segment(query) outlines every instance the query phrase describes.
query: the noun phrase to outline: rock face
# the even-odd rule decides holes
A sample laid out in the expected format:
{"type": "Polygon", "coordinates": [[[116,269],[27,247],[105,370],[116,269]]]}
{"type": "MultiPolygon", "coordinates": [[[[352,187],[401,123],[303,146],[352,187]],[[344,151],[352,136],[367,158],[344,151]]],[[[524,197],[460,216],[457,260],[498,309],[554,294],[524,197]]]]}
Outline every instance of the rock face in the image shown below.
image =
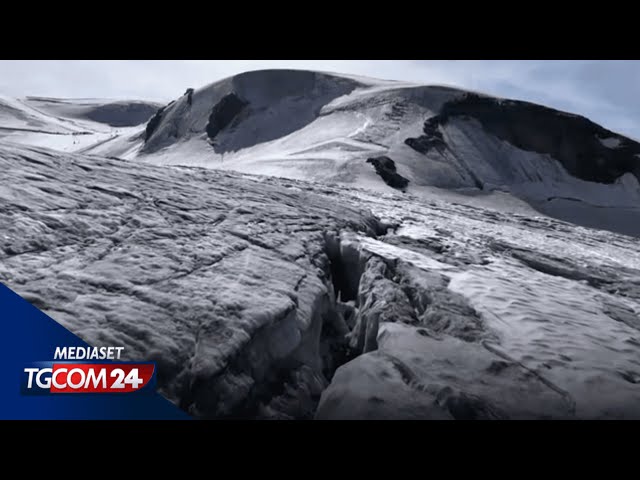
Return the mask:
{"type": "Polygon", "coordinates": [[[193,96],[194,90],[193,88],[188,88],[185,92],[186,97],[187,95],[187,103],[190,105],[192,105],[193,101],[193,96]]]}
{"type": "Polygon", "coordinates": [[[231,93],[226,95],[213,107],[206,126],[206,132],[211,142],[214,142],[217,134],[231,123],[240,113],[247,104],[248,103],[239,98],[235,93],[231,93]]]}
{"type": "Polygon", "coordinates": [[[373,165],[376,171],[388,185],[395,189],[404,190],[408,186],[409,182],[408,180],[397,173],[395,162],[387,156],[380,156],[382,157],[370,158],[366,162],[373,165]]]}
{"type": "Polygon", "coordinates": [[[437,115],[426,120],[423,127],[423,135],[416,138],[409,138],[405,140],[406,144],[413,149],[423,154],[427,154],[432,149],[443,149],[447,146],[442,133],[438,128],[441,120],[441,116],[437,115]]]}
{"type": "Polygon", "coordinates": [[[568,114],[542,106],[522,101],[502,100],[490,97],[468,93],[461,97],[445,103],[438,115],[428,119],[425,123],[423,137],[407,139],[406,144],[424,154],[432,148],[442,146],[444,142],[438,127],[446,124],[453,118],[472,118],[478,121],[486,131],[522,150],[548,155],[559,161],[571,175],[586,181],[611,184],[626,173],[631,173],[640,181],[640,144],[604,128],[583,117],[568,114]]]}
{"type": "Polygon", "coordinates": [[[184,167],[160,167],[94,156],[72,155],[39,148],[0,146],[0,280],[94,346],[124,345],[127,359],[156,361],[162,394],[193,415],[206,418],[457,419],[640,418],[640,366],[637,353],[640,345],[640,265],[635,238],[587,229],[544,217],[517,214],[403,194],[382,195],[366,190],[184,167]]]}
{"type": "Polygon", "coordinates": [[[161,120],[162,120],[162,116],[165,110],[170,104],[159,108],[156,112],[149,120],[145,127],[145,134],[144,138],[145,144],[149,140],[160,124],[161,120]]]}

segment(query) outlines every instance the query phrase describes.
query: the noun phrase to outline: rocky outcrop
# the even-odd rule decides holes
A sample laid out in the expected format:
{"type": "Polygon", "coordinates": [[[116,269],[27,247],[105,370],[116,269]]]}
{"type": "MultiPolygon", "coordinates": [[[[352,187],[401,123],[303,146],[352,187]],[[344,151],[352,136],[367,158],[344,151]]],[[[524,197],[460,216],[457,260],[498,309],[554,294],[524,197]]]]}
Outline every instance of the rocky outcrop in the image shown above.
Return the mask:
{"type": "Polygon", "coordinates": [[[446,143],[444,140],[443,135],[439,128],[440,116],[434,116],[425,121],[423,129],[424,134],[422,136],[414,138],[409,138],[405,140],[405,144],[417,151],[424,154],[428,153],[432,149],[442,149],[446,147],[446,143]]]}
{"type": "Polygon", "coordinates": [[[219,102],[214,105],[209,116],[207,125],[206,126],[206,132],[211,142],[215,142],[215,137],[234,120],[247,105],[247,103],[234,93],[229,93],[223,97],[219,102]]]}
{"type": "Polygon", "coordinates": [[[405,140],[406,144],[422,153],[443,145],[442,137],[437,128],[446,125],[453,118],[471,118],[477,120],[485,130],[500,139],[522,150],[548,155],[559,161],[570,174],[582,180],[610,184],[614,182],[626,173],[630,173],[640,180],[640,144],[604,128],[581,116],[569,114],[539,105],[521,101],[507,100],[467,93],[456,99],[445,103],[438,114],[425,122],[423,136],[405,140]]]}
{"type": "Polygon", "coordinates": [[[144,139],[145,143],[148,142],[159,126],[162,120],[163,115],[165,111],[173,102],[169,103],[169,104],[158,109],[154,115],[149,120],[146,126],[145,131],[145,135],[144,139]]]}
{"type": "Polygon", "coordinates": [[[407,187],[409,183],[409,180],[398,174],[396,170],[396,166],[394,161],[388,157],[384,156],[379,156],[381,157],[369,158],[366,162],[373,165],[377,173],[390,187],[404,191],[407,187]]]}
{"type": "Polygon", "coordinates": [[[188,88],[185,92],[185,94],[183,94],[187,96],[187,102],[189,106],[191,106],[193,102],[193,97],[194,89],[192,88],[188,88]]]}

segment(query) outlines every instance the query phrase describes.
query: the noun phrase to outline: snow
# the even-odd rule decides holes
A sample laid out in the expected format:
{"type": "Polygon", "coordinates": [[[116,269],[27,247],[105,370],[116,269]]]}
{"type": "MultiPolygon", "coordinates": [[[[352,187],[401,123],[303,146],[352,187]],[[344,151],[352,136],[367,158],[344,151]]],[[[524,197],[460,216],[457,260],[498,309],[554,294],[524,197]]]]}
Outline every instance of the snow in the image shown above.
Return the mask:
{"type": "MultiPolygon", "coordinates": [[[[425,110],[423,106],[409,106],[404,113],[393,114],[391,105],[405,97],[415,97],[417,103],[435,108],[454,94],[448,91],[398,82],[374,81],[348,76],[330,77],[325,74],[309,72],[295,72],[293,78],[287,70],[286,71],[250,72],[234,79],[221,81],[195,91],[192,105],[188,106],[184,97],[177,99],[151,144],[136,153],[131,148],[131,157],[143,162],[164,165],[187,165],[316,181],[380,184],[370,165],[366,164],[366,159],[383,153],[388,147],[388,139],[393,144],[402,144],[408,133],[420,128],[425,110]],[[216,152],[208,143],[204,131],[212,106],[233,88],[251,104],[251,114],[237,127],[221,133],[216,140],[220,147],[216,152]]],[[[113,150],[101,149],[102,153],[108,154],[121,149],[119,142],[112,142],[113,150]]],[[[383,183],[377,189],[389,190],[383,183]]]]}
{"type": "Polygon", "coordinates": [[[598,138],[601,144],[608,148],[614,149],[619,147],[621,143],[620,139],[615,137],[611,137],[609,138],[598,138]]]}
{"type": "MultiPolygon", "coordinates": [[[[498,334],[501,343],[495,348],[505,356],[534,371],[544,371],[544,377],[572,398],[576,404],[576,416],[584,418],[596,418],[600,416],[615,415],[618,400],[624,397],[640,403],[640,393],[637,386],[624,378],[625,372],[636,372],[640,366],[635,349],[627,340],[638,337],[638,330],[611,318],[603,313],[602,294],[595,288],[575,281],[534,271],[526,271],[516,262],[501,260],[484,267],[473,268],[453,277],[449,288],[469,299],[472,306],[485,314],[486,324],[498,334]],[[615,362],[608,361],[613,357],[617,358],[615,362]]],[[[629,306],[640,313],[637,302],[629,302],[629,306]]]]}
{"type": "MultiPolygon", "coordinates": [[[[400,260],[424,270],[441,272],[444,271],[451,271],[453,267],[434,259],[429,256],[399,247],[374,239],[363,237],[359,237],[358,242],[362,250],[366,251],[390,260],[400,260]]],[[[407,229],[403,229],[398,232],[399,235],[407,235],[407,229]]]]}
{"type": "Polygon", "coordinates": [[[125,107],[131,104],[140,105],[144,102],[118,101],[99,99],[54,99],[38,97],[28,97],[24,99],[16,99],[0,96],[0,138],[7,142],[44,147],[66,152],[82,152],[89,149],[104,150],[104,144],[121,138],[125,141],[145,127],[141,126],[114,128],[103,123],[91,120],[87,117],[87,113],[102,108],[106,105],[121,105],[125,107]]]}
{"type": "Polygon", "coordinates": [[[80,152],[85,149],[93,147],[97,144],[114,140],[126,133],[126,129],[120,129],[125,133],[101,132],[95,132],[84,135],[63,134],[58,135],[42,133],[22,132],[18,131],[12,132],[4,137],[7,142],[44,147],[66,152],[80,152]]]}
{"type": "MultiPolygon", "coordinates": [[[[158,165],[186,165],[295,179],[356,185],[384,192],[392,191],[365,160],[385,154],[394,160],[399,174],[410,181],[408,192],[418,194],[428,188],[471,191],[481,183],[486,194],[481,201],[518,204],[523,202],[541,213],[587,226],[608,229],[631,235],[640,235],[640,189],[629,180],[608,185],[580,180],[569,174],[558,161],[546,155],[521,150],[488,134],[476,120],[452,118],[442,130],[448,149],[423,155],[406,145],[404,140],[421,135],[425,119],[437,113],[443,103],[457,97],[464,92],[443,86],[427,86],[316,72],[276,70],[251,72],[206,86],[194,92],[192,106],[182,96],[169,108],[151,142],[145,145],[140,130],[111,139],[96,138],[95,148],[88,147],[85,152],[120,157],[158,165]],[[213,105],[232,90],[249,102],[249,110],[238,123],[218,134],[216,150],[209,144],[205,129],[213,105]]],[[[600,139],[611,146],[616,138],[600,139]]]]}
{"type": "Polygon", "coordinates": [[[72,121],[59,118],[48,115],[29,105],[26,102],[4,96],[0,96],[0,125],[5,129],[22,129],[41,130],[59,133],[64,133],[80,132],[84,129],[79,125],[72,121]]]}

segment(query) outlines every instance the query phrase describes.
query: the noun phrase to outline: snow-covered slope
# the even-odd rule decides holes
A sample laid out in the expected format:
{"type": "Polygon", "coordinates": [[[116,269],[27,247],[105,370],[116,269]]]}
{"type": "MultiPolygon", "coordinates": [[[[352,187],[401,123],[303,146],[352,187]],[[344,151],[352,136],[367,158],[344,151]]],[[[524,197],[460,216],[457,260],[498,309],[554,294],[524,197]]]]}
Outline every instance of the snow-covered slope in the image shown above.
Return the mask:
{"type": "MultiPolygon", "coordinates": [[[[388,190],[365,159],[384,153],[390,145],[420,130],[425,113],[437,108],[454,94],[454,90],[438,87],[415,87],[402,83],[303,71],[274,70],[250,72],[224,80],[194,91],[191,98],[186,94],[170,104],[147,126],[146,143],[141,137],[138,152],[130,152],[127,157],[157,164],[184,164],[317,181],[346,182],[388,190]],[[208,125],[225,124],[212,137],[208,125]],[[404,99],[411,108],[407,111],[393,104],[404,99]],[[236,107],[228,102],[230,96],[239,100],[236,107]],[[222,102],[227,111],[214,110],[222,102]],[[222,122],[225,113],[231,115],[226,124],[222,122]]],[[[95,150],[96,153],[114,154],[114,143],[108,149],[95,150]]]]}
{"type": "Polygon", "coordinates": [[[115,127],[131,127],[146,123],[161,105],[156,103],[134,100],[83,99],[63,99],[43,97],[26,97],[24,103],[52,116],[68,119],[77,119],[106,124],[115,127]]]}
{"type": "Polygon", "coordinates": [[[122,135],[127,135],[136,130],[136,126],[145,123],[159,106],[151,102],[102,100],[98,99],[59,99],[36,97],[28,97],[24,99],[16,99],[0,96],[0,139],[27,145],[37,145],[70,152],[77,151],[113,140],[122,135]]]}
{"type": "Polygon", "coordinates": [[[400,193],[381,195],[369,190],[186,167],[162,167],[100,157],[3,144],[0,150],[0,280],[93,345],[124,345],[127,359],[157,361],[162,394],[196,416],[220,418],[555,418],[640,418],[640,257],[635,239],[528,214],[514,214],[400,193]]]}
{"type": "Polygon", "coordinates": [[[186,93],[160,110],[145,127],[89,149],[91,153],[116,156],[156,164],[179,164],[316,181],[347,183],[386,192],[397,187],[416,194],[434,187],[490,194],[500,190],[525,201],[541,212],[584,225],[640,236],[640,144],[598,126],[581,117],[526,103],[503,100],[441,86],[426,86],[307,71],[271,70],[244,73],[186,93]],[[383,157],[392,170],[376,169],[374,159],[383,157]]]}

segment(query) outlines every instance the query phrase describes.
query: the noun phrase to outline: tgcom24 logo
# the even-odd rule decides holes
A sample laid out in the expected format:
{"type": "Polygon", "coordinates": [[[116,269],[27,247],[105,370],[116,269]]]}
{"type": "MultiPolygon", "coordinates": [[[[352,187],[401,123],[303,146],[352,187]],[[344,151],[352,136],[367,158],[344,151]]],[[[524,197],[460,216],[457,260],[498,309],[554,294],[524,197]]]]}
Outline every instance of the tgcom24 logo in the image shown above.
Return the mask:
{"type": "Polygon", "coordinates": [[[119,394],[139,392],[153,393],[155,381],[155,364],[148,362],[126,362],[120,361],[124,347],[56,347],[53,361],[34,362],[24,367],[21,379],[21,394],[26,395],[80,394],[119,394]]]}

